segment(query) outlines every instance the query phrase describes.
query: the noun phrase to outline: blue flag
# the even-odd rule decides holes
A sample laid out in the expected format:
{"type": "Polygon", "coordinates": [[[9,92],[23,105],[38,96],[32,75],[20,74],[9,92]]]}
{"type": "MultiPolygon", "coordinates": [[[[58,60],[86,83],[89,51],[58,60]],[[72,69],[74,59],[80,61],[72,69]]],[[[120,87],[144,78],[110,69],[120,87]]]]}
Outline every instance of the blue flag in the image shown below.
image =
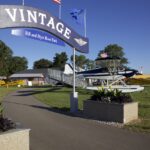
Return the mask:
{"type": "Polygon", "coordinates": [[[75,19],[76,23],[82,25],[84,25],[84,9],[72,9],[70,13],[73,19],[75,19]]]}

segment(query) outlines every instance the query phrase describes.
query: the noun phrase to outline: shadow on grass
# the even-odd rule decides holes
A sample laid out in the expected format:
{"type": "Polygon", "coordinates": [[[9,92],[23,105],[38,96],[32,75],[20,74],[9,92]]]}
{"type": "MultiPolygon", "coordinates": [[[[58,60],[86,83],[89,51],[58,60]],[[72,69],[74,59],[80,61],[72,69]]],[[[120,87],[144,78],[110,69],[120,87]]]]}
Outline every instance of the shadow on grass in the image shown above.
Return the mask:
{"type": "MultiPolygon", "coordinates": [[[[51,87],[51,88],[44,90],[40,90],[32,88],[28,90],[21,90],[16,92],[19,94],[14,96],[27,96],[39,94],[43,93],[47,93],[51,92],[56,93],[67,93],[67,94],[72,92],[72,89],[70,88],[66,89],[63,87],[51,87]]],[[[78,92],[83,95],[90,94],[92,94],[92,91],[87,90],[83,89],[77,89],[77,93],[78,92]]]]}
{"type": "Polygon", "coordinates": [[[17,91],[18,94],[14,96],[28,96],[38,94],[49,92],[53,92],[61,89],[60,87],[56,87],[54,88],[43,90],[35,90],[31,89],[27,90],[23,90],[17,91]]]}

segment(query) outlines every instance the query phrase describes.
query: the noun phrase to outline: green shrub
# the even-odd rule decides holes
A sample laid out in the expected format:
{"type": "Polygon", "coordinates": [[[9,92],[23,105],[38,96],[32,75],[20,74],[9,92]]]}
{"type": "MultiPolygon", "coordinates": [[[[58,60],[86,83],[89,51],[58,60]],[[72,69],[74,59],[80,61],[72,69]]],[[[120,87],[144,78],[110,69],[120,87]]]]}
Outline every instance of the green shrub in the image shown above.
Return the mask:
{"type": "Polygon", "coordinates": [[[4,118],[3,115],[3,109],[1,101],[0,104],[0,131],[3,131],[4,132],[9,130],[12,129],[16,128],[16,124],[13,122],[12,121],[12,120],[7,119],[9,118],[4,118]]]}
{"type": "Polygon", "coordinates": [[[104,102],[108,102],[108,103],[112,102],[117,103],[124,103],[131,102],[133,101],[130,95],[125,93],[123,93],[120,91],[116,89],[107,89],[101,88],[103,89],[98,89],[100,90],[93,92],[95,93],[91,96],[91,100],[99,101],[104,102]]]}

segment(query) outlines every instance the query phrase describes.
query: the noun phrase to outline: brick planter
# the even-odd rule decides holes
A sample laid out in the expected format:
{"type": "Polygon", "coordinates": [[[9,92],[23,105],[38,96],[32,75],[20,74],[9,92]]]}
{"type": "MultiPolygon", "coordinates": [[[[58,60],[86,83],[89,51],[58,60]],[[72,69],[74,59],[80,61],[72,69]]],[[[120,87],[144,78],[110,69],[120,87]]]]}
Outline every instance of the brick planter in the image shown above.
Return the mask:
{"type": "Polygon", "coordinates": [[[122,104],[114,103],[105,103],[97,101],[87,100],[85,100],[83,106],[84,114],[89,117],[103,121],[116,122],[123,123],[127,123],[133,120],[139,119],[138,118],[138,103],[136,102],[126,103],[122,104]]]}
{"type": "Polygon", "coordinates": [[[5,132],[1,132],[0,135],[0,150],[29,150],[29,133],[30,129],[15,129],[5,132]]]}

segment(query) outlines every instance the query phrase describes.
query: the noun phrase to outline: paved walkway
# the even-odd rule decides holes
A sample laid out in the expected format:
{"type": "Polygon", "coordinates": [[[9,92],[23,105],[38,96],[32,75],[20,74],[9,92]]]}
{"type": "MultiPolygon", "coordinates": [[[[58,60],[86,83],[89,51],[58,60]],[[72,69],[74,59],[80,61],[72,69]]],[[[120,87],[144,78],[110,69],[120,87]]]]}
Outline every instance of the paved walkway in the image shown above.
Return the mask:
{"type": "Polygon", "coordinates": [[[129,131],[110,126],[101,124],[96,121],[71,116],[57,112],[55,112],[47,106],[38,101],[32,96],[35,92],[34,89],[25,89],[15,92],[7,96],[4,103],[5,107],[5,114],[17,122],[20,122],[23,127],[27,128],[31,128],[31,150],[150,150],[150,134],[146,134],[136,133],[129,131]]]}

